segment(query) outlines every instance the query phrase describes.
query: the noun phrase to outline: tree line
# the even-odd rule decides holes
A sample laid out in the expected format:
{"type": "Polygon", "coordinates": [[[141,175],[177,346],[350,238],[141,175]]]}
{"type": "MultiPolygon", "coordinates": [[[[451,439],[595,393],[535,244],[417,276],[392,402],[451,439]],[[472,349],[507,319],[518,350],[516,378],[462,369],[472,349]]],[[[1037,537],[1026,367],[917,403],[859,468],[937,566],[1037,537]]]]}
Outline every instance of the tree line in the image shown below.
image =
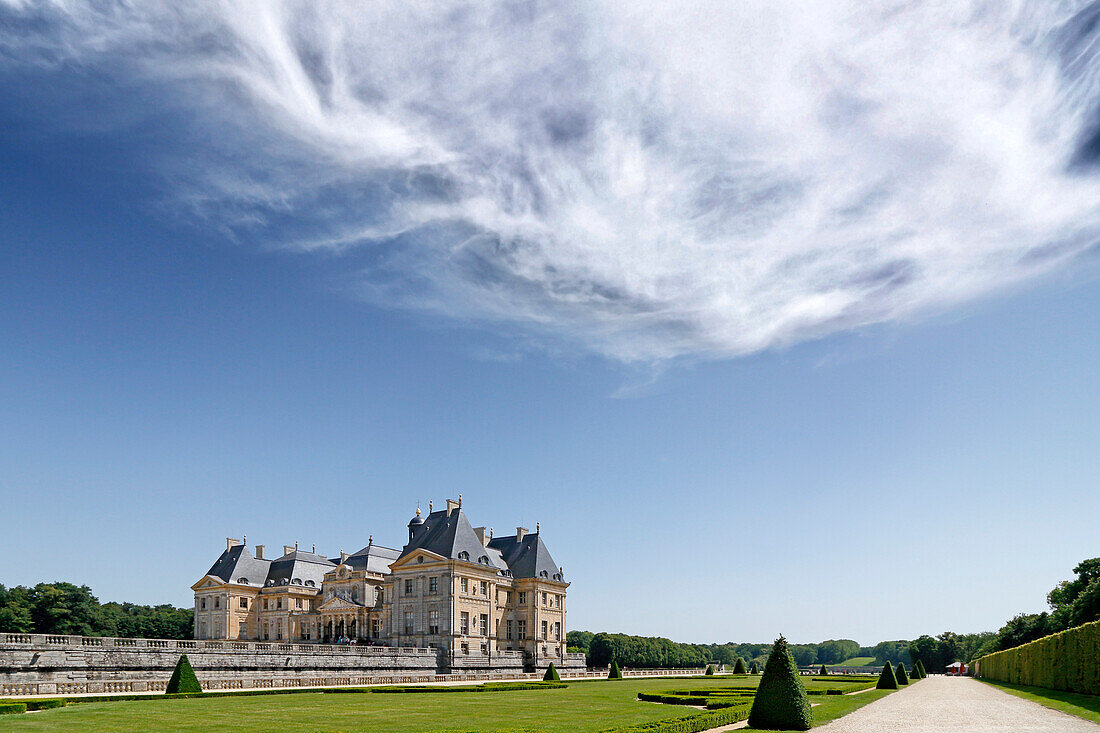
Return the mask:
{"type": "MultiPolygon", "coordinates": [[[[678,667],[697,667],[712,662],[733,665],[738,657],[750,664],[754,661],[762,668],[771,650],[771,643],[728,643],[695,644],[675,642],[663,637],[646,637],[603,632],[571,631],[566,635],[569,651],[586,653],[588,666],[604,667],[614,660],[620,665],[637,668],[678,667]]],[[[864,647],[854,640],[827,640],[816,644],[790,644],[789,649],[799,666],[838,664],[854,657],[864,656],[877,658],[872,664],[909,663],[908,640],[883,642],[873,647],[864,647]]]]}
{"type": "Polygon", "coordinates": [[[921,659],[928,670],[937,671],[956,661],[969,662],[984,655],[1020,646],[1045,636],[1100,619],[1100,557],[1081,561],[1073,570],[1076,578],[1060,582],[1047,594],[1049,610],[1038,614],[1019,614],[1010,620],[996,632],[973,634],[958,634],[946,632],[936,637],[925,635],[911,642],[909,650],[913,659],[921,659]]]}
{"type": "Polygon", "coordinates": [[[189,639],[193,637],[193,609],[179,608],[167,604],[154,606],[114,602],[100,603],[88,586],[62,582],[36,584],[32,587],[18,586],[8,589],[0,583],[0,632],[140,638],[189,639]]]}

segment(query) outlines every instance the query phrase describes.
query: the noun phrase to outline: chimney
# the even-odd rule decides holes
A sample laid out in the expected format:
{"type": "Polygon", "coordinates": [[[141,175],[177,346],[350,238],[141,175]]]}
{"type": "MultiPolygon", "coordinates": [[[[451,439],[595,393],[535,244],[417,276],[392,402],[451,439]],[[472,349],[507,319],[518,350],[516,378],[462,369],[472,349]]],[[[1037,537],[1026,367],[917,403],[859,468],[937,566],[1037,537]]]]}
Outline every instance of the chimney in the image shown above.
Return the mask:
{"type": "Polygon", "coordinates": [[[241,544],[240,540],[234,538],[230,538],[226,537],[226,549],[227,551],[241,544]]]}
{"type": "Polygon", "coordinates": [[[283,548],[283,554],[286,555],[291,554],[295,550],[294,546],[290,545],[284,545],[283,548]]]}
{"type": "Polygon", "coordinates": [[[478,527],[473,530],[476,535],[483,546],[486,546],[491,535],[487,535],[485,527],[478,527]]]}
{"type": "Polygon", "coordinates": [[[342,564],[346,561],[349,556],[349,554],[342,550],[340,552],[340,564],[342,564]]]}
{"type": "Polygon", "coordinates": [[[446,516],[450,516],[453,510],[461,508],[461,502],[451,499],[446,499],[446,516]]]}
{"type": "Polygon", "coordinates": [[[261,560],[265,559],[265,545],[257,544],[255,550],[255,558],[261,560]]]}
{"type": "Polygon", "coordinates": [[[516,538],[517,542],[522,542],[524,538],[528,532],[528,529],[524,527],[516,527],[516,538]]]}

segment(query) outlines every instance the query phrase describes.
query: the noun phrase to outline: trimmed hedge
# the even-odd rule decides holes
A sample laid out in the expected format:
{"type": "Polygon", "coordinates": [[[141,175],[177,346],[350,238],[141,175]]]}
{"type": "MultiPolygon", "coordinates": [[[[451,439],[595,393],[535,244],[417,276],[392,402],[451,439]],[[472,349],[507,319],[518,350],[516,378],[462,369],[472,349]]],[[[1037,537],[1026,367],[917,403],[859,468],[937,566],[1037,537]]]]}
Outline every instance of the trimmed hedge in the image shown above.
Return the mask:
{"type": "Polygon", "coordinates": [[[27,712],[27,705],[24,703],[4,702],[0,704],[0,715],[7,714],[21,714],[27,712]]]}
{"type": "Polygon", "coordinates": [[[706,668],[705,672],[705,676],[712,676],[715,674],[715,670],[714,665],[708,665],[706,668]]]}
{"type": "Polygon", "coordinates": [[[62,698],[55,698],[51,699],[36,699],[23,701],[26,705],[28,711],[35,711],[60,708],[66,706],[66,700],[62,698]]]}
{"type": "Polygon", "coordinates": [[[922,679],[927,677],[927,673],[922,660],[918,659],[915,664],[914,667],[919,673],[920,678],[922,679]]]}
{"type": "Polygon", "coordinates": [[[796,664],[782,634],[774,643],[754,698],[748,724],[755,728],[778,730],[810,730],[813,718],[810,704],[796,664]]]}
{"type": "Polygon", "coordinates": [[[888,662],[884,666],[876,685],[876,689],[900,689],[892,667],[888,662]]]}
{"type": "Polygon", "coordinates": [[[560,676],[555,667],[554,663],[551,661],[544,675],[543,680],[546,681],[560,681],[560,676]]]}
{"type": "Polygon", "coordinates": [[[620,668],[615,660],[612,660],[609,671],[608,679],[623,679],[620,668]]]}
{"type": "Polygon", "coordinates": [[[747,674],[747,670],[744,659],[740,657],[738,657],[734,665],[733,670],[733,674],[747,674]]]}
{"type": "Polygon", "coordinates": [[[698,733],[717,727],[742,721],[748,717],[750,706],[746,704],[738,708],[731,708],[714,712],[708,712],[676,719],[652,721],[633,725],[605,729],[599,733],[698,733]]]}
{"type": "Polygon", "coordinates": [[[1018,647],[983,656],[971,664],[974,676],[1018,684],[1095,695],[1100,695],[1100,621],[1096,621],[1036,640],[1018,647]]]}
{"type": "Polygon", "coordinates": [[[818,674],[822,676],[828,676],[829,673],[827,668],[823,663],[820,667],[818,674]]]}
{"type": "Polygon", "coordinates": [[[759,674],[759,667],[755,659],[751,664],[749,671],[750,674],[759,674]]]}
{"type": "Polygon", "coordinates": [[[182,654],[179,659],[165,690],[165,694],[196,693],[201,693],[202,689],[186,654],[182,654]]]}
{"type": "Polygon", "coordinates": [[[899,685],[909,685],[909,678],[902,663],[899,661],[896,667],[896,680],[899,685]]]}

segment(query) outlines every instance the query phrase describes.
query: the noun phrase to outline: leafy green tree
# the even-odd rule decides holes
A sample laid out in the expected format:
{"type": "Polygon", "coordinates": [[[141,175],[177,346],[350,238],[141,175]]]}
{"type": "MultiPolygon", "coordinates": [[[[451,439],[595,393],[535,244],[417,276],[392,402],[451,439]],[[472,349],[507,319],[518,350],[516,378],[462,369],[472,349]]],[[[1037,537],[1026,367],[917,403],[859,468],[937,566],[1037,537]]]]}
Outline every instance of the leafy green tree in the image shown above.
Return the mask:
{"type": "Polygon", "coordinates": [[[750,727],[775,730],[809,730],[813,720],[811,707],[794,658],[788,648],[785,638],[781,635],[775,642],[756,692],[748,720],[750,727]]]}
{"type": "Polygon", "coordinates": [[[546,681],[560,681],[560,676],[553,662],[550,663],[544,675],[543,680],[546,681]]]}
{"type": "Polygon", "coordinates": [[[41,583],[33,588],[31,615],[35,633],[57,635],[78,635],[95,636],[98,606],[98,602],[87,585],[78,586],[64,581],[49,584],[41,583]]]}
{"type": "Polygon", "coordinates": [[[909,681],[908,676],[904,667],[901,662],[897,662],[895,678],[898,685],[908,685],[909,681]]]}
{"type": "Polygon", "coordinates": [[[33,624],[31,616],[31,603],[29,599],[27,589],[19,586],[8,590],[0,583],[0,632],[15,633],[33,633],[33,624]]]}
{"type": "Polygon", "coordinates": [[[888,664],[884,666],[876,685],[876,689],[899,689],[898,683],[891,665],[888,664]]]}
{"type": "Polygon", "coordinates": [[[580,651],[587,653],[591,641],[595,634],[591,632],[575,630],[567,632],[567,646],[575,648],[580,651]]]}
{"type": "Polygon", "coordinates": [[[741,657],[739,655],[734,663],[733,674],[746,674],[747,671],[744,659],[741,657]]]}
{"type": "Polygon", "coordinates": [[[193,693],[201,693],[202,689],[186,654],[182,654],[176,666],[166,688],[166,694],[193,693]]]}

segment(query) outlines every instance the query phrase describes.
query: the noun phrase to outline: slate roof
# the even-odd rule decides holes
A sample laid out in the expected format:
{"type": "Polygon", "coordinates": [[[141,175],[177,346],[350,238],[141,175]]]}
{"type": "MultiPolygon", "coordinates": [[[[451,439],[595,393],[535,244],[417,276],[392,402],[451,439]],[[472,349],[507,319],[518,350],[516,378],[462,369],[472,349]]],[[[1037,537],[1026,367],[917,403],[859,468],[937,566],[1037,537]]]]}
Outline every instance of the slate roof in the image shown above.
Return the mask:
{"type": "Polygon", "coordinates": [[[334,568],[337,564],[324,557],[313,553],[295,550],[271,562],[266,579],[274,585],[300,585],[294,580],[300,580],[302,584],[308,585],[307,581],[312,580],[317,588],[321,587],[324,574],[334,568]]]}
{"type": "Polygon", "coordinates": [[[517,535],[496,537],[489,541],[489,547],[499,552],[514,578],[526,578],[543,577],[553,580],[563,580],[560,571],[538,533],[527,533],[522,540],[517,541],[517,535]]]}
{"type": "Polygon", "coordinates": [[[364,568],[370,572],[385,574],[390,573],[389,566],[400,557],[401,551],[372,543],[347,558],[343,563],[358,571],[364,568]]]}
{"type": "Polygon", "coordinates": [[[449,559],[465,559],[470,562],[486,564],[500,571],[507,571],[508,567],[500,553],[483,545],[461,509],[453,509],[449,514],[444,510],[431,512],[421,525],[410,527],[412,537],[402,550],[400,556],[404,557],[414,551],[422,549],[449,559]]]}
{"type": "Polygon", "coordinates": [[[270,560],[262,560],[254,558],[244,545],[237,545],[223,552],[207,573],[224,581],[236,583],[243,578],[251,585],[263,586],[269,573],[270,560]]]}

